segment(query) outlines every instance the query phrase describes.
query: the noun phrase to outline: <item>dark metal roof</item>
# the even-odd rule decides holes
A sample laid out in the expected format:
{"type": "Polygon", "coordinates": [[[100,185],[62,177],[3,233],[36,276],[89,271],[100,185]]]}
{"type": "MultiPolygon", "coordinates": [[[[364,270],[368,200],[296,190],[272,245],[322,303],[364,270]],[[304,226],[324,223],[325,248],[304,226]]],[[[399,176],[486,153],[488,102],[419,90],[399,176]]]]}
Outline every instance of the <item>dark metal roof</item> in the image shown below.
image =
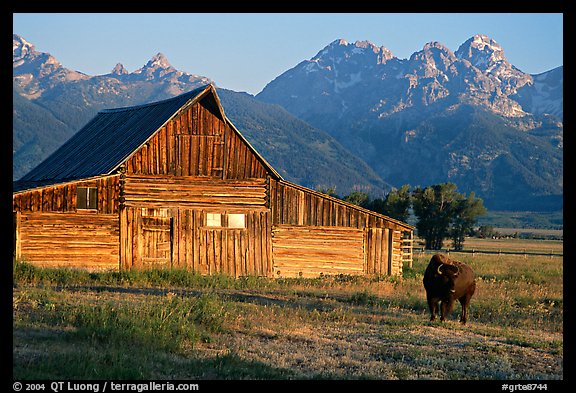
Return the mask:
{"type": "Polygon", "coordinates": [[[59,183],[73,180],[90,178],[110,174],[128,158],[187,103],[202,95],[206,90],[213,89],[210,84],[173,98],[153,103],[130,107],[102,110],[63,145],[51,155],[14,184],[14,191],[45,185],[59,183]]]}

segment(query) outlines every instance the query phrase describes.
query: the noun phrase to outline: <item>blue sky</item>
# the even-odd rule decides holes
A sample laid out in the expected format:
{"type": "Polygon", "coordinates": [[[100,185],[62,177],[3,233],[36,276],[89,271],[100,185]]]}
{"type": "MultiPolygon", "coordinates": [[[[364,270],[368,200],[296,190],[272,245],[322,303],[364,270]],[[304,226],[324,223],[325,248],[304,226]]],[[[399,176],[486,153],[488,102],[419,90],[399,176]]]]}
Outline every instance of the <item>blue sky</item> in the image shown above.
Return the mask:
{"type": "Polygon", "coordinates": [[[66,67],[92,75],[106,74],[118,63],[122,63],[130,73],[141,67],[158,52],[162,52],[173,66],[182,71],[208,77],[219,87],[256,94],[262,90],[268,82],[305,59],[310,59],[335,39],[343,38],[349,42],[367,40],[379,46],[386,46],[397,58],[406,58],[429,42],[439,41],[454,52],[466,40],[476,34],[486,34],[501,45],[508,60],[522,71],[535,74],[563,65],[563,15],[559,13],[315,13],[181,13],[177,14],[163,13],[121,14],[107,13],[15,13],[13,17],[13,32],[35,45],[38,51],[50,53],[66,67]]]}

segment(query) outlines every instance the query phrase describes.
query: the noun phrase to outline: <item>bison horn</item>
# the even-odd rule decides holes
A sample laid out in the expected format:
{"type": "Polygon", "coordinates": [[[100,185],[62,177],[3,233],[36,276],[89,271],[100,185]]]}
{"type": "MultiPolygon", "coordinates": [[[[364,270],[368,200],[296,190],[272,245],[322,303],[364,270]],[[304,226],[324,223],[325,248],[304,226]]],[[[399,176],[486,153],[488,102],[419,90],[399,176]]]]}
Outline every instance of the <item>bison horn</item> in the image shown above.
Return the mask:
{"type": "Polygon", "coordinates": [[[442,275],[442,273],[440,269],[443,265],[442,263],[438,266],[437,271],[439,275],[442,275]]]}
{"type": "Polygon", "coordinates": [[[455,276],[455,277],[459,275],[460,271],[459,265],[458,267],[456,264],[457,270],[457,271],[454,276],[455,276]]]}

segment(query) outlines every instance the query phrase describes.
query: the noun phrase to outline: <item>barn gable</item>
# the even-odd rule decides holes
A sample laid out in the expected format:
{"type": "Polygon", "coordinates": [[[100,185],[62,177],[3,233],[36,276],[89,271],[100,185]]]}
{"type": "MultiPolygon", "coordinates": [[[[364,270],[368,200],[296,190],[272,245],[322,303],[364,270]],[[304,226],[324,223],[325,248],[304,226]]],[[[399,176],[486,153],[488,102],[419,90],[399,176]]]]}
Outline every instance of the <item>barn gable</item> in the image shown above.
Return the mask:
{"type": "MultiPolygon", "coordinates": [[[[267,171],[280,179],[279,174],[264,160],[227,119],[213,86],[207,85],[176,97],[153,103],[130,107],[102,110],[80,130],[51,155],[19,180],[14,183],[14,191],[18,191],[55,184],[110,175],[124,165],[128,165],[134,173],[186,175],[194,174],[211,175],[220,170],[222,175],[226,175],[223,168],[218,168],[219,163],[212,163],[213,173],[202,172],[202,164],[207,157],[200,157],[199,152],[190,151],[191,145],[199,150],[206,150],[206,146],[201,146],[192,139],[198,138],[211,145],[212,151],[219,149],[217,136],[228,134],[228,148],[234,150],[237,155],[243,154],[252,158],[251,166],[260,166],[260,175],[264,176],[267,171]],[[214,127],[198,129],[198,116],[204,116],[204,120],[214,127]],[[170,157],[171,150],[180,153],[180,157],[170,157]],[[195,163],[189,161],[196,159],[195,163]]],[[[233,160],[228,162],[231,169],[237,160],[233,160]]],[[[234,174],[232,168],[227,175],[234,174]]]]}
{"type": "Polygon", "coordinates": [[[126,173],[132,175],[165,175],[220,179],[264,178],[269,174],[276,178],[282,178],[256,151],[225,116],[214,89],[210,88],[180,109],[170,120],[163,125],[125,161],[126,173]]]}

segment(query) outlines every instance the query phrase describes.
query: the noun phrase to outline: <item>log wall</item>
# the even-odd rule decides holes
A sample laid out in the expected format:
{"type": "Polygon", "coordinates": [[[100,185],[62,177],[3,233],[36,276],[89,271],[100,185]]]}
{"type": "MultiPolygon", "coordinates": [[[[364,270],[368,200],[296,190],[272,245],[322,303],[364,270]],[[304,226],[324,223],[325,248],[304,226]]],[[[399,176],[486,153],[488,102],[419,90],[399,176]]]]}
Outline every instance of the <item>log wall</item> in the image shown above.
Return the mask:
{"type": "MultiPolygon", "coordinates": [[[[349,263],[350,243],[327,240],[330,239],[338,240],[337,229],[345,236],[353,236],[353,229],[359,230],[363,235],[362,249],[363,257],[362,273],[371,274],[380,274],[397,275],[402,273],[402,254],[401,233],[407,229],[394,221],[311,190],[287,182],[270,179],[270,205],[272,217],[273,233],[274,266],[293,276],[301,274],[297,267],[303,267],[302,274],[315,274],[321,271],[312,267],[315,261],[325,261],[320,263],[324,267],[323,274],[339,274],[346,270],[339,267],[340,263],[349,263]],[[295,229],[299,227],[304,231],[309,231],[325,241],[323,245],[317,244],[319,250],[331,248],[330,253],[325,258],[319,255],[322,251],[310,253],[303,241],[300,249],[297,241],[289,244],[290,252],[290,264],[284,257],[283,241],[290,242],[287,238],[289,233],[298,238],[302,235],[295,229]],[[306,261],[296,262],[298,252],[306,261]],[[276,256],[276,250],[280,250],[281,255],[276,256]],[[287,232],[285,228],[291,228],[292,232],[287,232]],[[327,261],[332,258],[331,266],[327,261]]],[[[358,273],[358,262],[353,262],[354,267],[348,264],[349,272],[358,273]]]]}
{"type": "Polygon", "coordinates": [[[389,274],[394,275],[398,275],[402,274],[403,264],[402,234],[402,232],[396,230],[392,232],[392,241],[391,243],[392,249],[391,266],[389,274]]]}
{"type": "Polygon", "coordinates": [[[122,177],[122,188],[121,201],[125,206],[154,207],[158,208],[165,207],[221,207],[227,209],[266,209],[266,179],[231,180],[209,179],[194,177],[157,176],[126,175],[122,177]]]}
{"type": "Polygon", "coordinates": [[[15,212],[17,245],[16,257],[39,266],[50,267],[62,267],[85,268],[91,270],[99,270],[118,269],[119,251],[118,243],[119,233],[119,225],[118,214],[98,214],[87,212],[65,213],[30,212],[15,212]]]}
{"type": "Polygon", "coordinates": [[[118,269],[119,257],[119,220],[118,215],[119,175],[84,181],[73,182],[34,189],[13,194],[14,230],[14,257],[40,266],[84,268],[90,270],[99,270],[118,269]],[[97,187],[97,209],[77,209],[77,187],[97,187]]]}
{"type": "Polygon", "coordinates": [[[381,275],[392,274],[391,263],[391,250],[392,233],[389,229],[381,228],[366,228],[366,271],[368,274],[381,275]]]}
{"type": "Polygon", "coordinates": [[[118,212],[119,180],[119,175],[115,175],[87,181],[72,182],[63,184],[44,187],[21,192],[13,195],[13,211],[28,212],[75,212],[77,209],[77,187],[98,187],[97,212],[101,214],[113,214],[118,212]]]}
{"type": "Polygon", "coordinates": [[[274,277],[316,277],[327,274],[364,274],[364,240],[363,231],[359,229],[342,227],[321,227],[280,225],[274,227],[272,231],[272,241],[274,272],[274,277]]]}
{"type": "Polygon", "coordinates": [[[303,187],[280,180],[270,179],[270,205],[274,225],[282,224],[316,226],[341,226],[357,228],[375,227],[380,228],[388,228],[401,231],[406,229],[392,220],[391,220],[359,207],[351,205],[342,201],[303,187]]]}

